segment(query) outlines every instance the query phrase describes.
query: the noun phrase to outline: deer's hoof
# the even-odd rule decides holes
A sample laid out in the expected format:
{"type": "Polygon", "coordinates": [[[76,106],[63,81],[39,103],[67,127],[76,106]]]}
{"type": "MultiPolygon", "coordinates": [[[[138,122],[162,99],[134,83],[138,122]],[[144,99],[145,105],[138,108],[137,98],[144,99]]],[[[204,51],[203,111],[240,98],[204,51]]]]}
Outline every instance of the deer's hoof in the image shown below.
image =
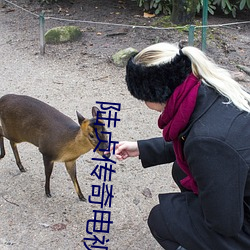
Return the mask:
{"type": "Polygon", "coordinates": [[[80,197],[79,195],[79,199],[82,201],[86,202],[87,201],[85,197],[83,196],[80,197]]]}

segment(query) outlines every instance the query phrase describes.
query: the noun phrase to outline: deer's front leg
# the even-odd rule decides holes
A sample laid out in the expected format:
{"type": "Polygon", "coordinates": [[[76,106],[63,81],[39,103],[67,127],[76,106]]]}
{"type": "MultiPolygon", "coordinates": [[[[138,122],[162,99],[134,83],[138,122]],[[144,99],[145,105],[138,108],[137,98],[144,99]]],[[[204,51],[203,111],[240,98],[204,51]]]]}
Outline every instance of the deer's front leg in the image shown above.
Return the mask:
{"type": "Polygon", "coordinates": [[[72,181],[73,181],[74,186],[80,200],[82,201],[86,201],[86,199],[83,195],[80,188],[77,178],[76,173],[76,161],[72,161],[68,162],[65,162],[65,164],[67,171],[68,172],[70,176],[72,181]]]}
{"type": "Polygon", "coordinates": [[[53,169],[54,162],[53,161],[52,162],[50,158],[45,155],[43,155],[43,158],[45,170],[45,178],[46,176],[45,185],[45,192],[47,197],[51,197],[50,186],[50,179],[53,169]]]}

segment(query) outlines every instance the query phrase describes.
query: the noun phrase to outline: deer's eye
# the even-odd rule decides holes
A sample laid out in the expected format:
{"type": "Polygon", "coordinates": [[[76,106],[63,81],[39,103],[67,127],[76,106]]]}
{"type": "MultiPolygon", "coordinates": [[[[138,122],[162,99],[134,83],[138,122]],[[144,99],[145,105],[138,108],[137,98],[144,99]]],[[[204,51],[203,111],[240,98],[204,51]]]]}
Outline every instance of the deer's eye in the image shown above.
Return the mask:
{"type": "Polygon", "coordinates": [[[90,133],[89,136],[92,140],[94,138],[94,134],[90,133]]]}

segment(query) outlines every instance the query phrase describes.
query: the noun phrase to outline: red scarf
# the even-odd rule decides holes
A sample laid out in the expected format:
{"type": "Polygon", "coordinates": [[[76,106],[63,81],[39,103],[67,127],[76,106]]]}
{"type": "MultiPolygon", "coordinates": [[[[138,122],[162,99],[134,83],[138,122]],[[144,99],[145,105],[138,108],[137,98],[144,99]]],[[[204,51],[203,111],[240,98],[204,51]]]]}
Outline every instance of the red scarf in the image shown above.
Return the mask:
{"type": "Polygon", "coordinates": [[[173,93],[167,101],[163,112],[160,116],[158,122],[159,128],[163,129],[163,136],[166,141],[172,141],[176,157],[176,160],[181,169],[187,174],[187,177],[182,180],[181,181],[182,186],[192,191],[196,194],[198,194],[198,188],[196,183],[191,173],[184,156],[183,151],[183,146],[181,141],[179,138],[180,133],[185,129],[195,108],[198,91],[200,84],[200,80],[191,73],[185,80],[184,82],[175,89],[173,93]]]}

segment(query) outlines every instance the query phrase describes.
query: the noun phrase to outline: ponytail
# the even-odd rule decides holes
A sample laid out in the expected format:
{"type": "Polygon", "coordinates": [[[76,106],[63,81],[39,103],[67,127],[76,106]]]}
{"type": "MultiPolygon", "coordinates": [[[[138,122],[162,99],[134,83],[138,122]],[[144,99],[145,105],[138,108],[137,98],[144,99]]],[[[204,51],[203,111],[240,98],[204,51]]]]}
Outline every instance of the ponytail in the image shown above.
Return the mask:
{"type": "Polygon", "coordinates": [[[213,88],[217,90],[221,95],[225,96],[229,101],[225,104],[232,103],[238,108],[247,112],[250,112],[250,94],[237,82],[232,78],[228,71],[224,69],[217,65],[210,59],[200,50],[194,47],[189,46],[182,48],[181,52],[190,59],[192,63],[192,70],[194,75],[202,80],[204,84],[213,88]]]}

